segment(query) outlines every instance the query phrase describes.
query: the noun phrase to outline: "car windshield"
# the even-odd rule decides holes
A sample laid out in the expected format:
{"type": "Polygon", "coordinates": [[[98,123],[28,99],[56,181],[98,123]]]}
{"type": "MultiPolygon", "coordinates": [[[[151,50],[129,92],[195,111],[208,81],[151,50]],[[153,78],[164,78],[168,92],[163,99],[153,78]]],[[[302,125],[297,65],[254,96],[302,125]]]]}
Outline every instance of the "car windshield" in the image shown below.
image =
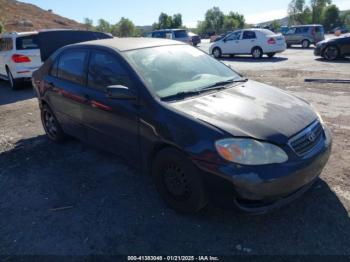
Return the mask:
{"type": "Polygon", "coordinates": [[[174,45],[172,46],[166,46],[134,50],[125,52],[127,59],[138,73],[144,80],[150,90],[161,98],[173,96],[179,93],[195,92],[203,90],[218,83],[229,81],[238,81],[243,78],[228,67],[201,51],[187,45],[174,45]]]}

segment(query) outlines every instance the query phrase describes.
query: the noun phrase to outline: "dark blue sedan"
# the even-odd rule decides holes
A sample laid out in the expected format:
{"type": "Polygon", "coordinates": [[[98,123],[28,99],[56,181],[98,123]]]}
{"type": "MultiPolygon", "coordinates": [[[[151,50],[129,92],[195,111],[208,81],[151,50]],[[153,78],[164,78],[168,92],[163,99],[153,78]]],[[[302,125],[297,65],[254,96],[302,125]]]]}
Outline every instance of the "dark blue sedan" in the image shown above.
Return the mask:
{"type": "Polygon", "coordinates": [[[42,122],[48,137],[54,141],[61,142],[69,135],[96,146],[123,156],[142,171],[152,174],[156,187],[168,206],[180,212],[193,213],[203,209],[210,200],[225,200],[245,211],[255,213],[263,213],[286,204],[300,196],[317,180],[328,160],[331,150],[331,135],[320,116],[310,104],[277,88],[246,79],[230,68],[200,50],[179,42],[157,39],[125,38],[86,42],[65,47],[56,52],[33,76],[33,81],[40,105],[42,122]]]}

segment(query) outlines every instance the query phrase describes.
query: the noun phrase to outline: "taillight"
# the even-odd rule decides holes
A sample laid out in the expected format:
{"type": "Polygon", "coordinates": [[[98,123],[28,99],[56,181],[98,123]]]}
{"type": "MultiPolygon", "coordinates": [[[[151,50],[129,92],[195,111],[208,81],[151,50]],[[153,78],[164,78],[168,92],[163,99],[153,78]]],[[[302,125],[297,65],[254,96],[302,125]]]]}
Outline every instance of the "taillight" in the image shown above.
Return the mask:
{"type": "Polygon", "coordinates": [[[276,40],[274,38],[270,38],[267,42],[268,44],[272,45],[276,44],[276,40]]]}
{"type": "Polygon", "coordinates": [[[15,54],[12,56],[12,60],[16,63],[26,63],[31,62],[30,58],[24,55],[16,54],[15,54]]]}

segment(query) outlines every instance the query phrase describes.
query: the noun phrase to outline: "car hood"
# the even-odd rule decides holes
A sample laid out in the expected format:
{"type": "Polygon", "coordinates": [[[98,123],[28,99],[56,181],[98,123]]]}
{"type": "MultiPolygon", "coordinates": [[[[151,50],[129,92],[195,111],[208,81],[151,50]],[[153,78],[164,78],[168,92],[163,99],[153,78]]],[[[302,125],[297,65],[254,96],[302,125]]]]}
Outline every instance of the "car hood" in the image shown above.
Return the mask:
{"type": "Polygon", "coordinates": [[[256,139],[268,141],[279,144],[285,144],[293,136],[309,125],[317,119],[317,115],[310,105],[302,99],[292,96],[277,88],[253,81],[247,82],[212,94],[208,94],[201,96],[168,104],[175,109],[227,132],[234,136],[245,137],[251,137],[256,139]]]}
{"type": "Polygon", "coordinates": [[[319,42],[316,44],[320,45],[332,42],[335,42],[341,39],[345,38],[350,37],[350,34],[346,34],[344,35],[340,35],[342,36],[330,38],[319,42]]]}

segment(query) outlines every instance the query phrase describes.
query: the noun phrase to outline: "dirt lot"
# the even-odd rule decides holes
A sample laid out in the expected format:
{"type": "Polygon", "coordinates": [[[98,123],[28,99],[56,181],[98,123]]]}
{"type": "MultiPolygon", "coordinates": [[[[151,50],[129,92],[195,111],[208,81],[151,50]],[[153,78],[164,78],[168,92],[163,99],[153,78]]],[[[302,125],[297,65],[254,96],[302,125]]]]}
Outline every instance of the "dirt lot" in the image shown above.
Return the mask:
{"type": "MultiPolygon", "coordinates": [[[[211,206],[196,216],[182,216],[166,208],[158,196],[149,177],[138,173],[115,156],[106,154],[74,140],[61,146],[49,142],[45,136],[39,120],[39,110],[30,87],[13,93],[5,82],[0,81],[0,254],[43,254],[68,255],[106,254],[145,255],[156,254],[219,255],[242,254],[345,254],[350,255],[350,85],[320,84],[305,83],[304,78],[350,78],[350,61],[346,60],[335,63],[327,63],[314,58],[311,50],[291,49],[273,59],[267,59],[257,62],[247,57],[222,60],[250,78],[274,85],[310,101],[321,113],[332,131],[334,139],[333,154],[318,183],[303,198],[280,210],[264,216],[246,216],[231,210],[224,210],[211,206]],[[63,210],[55,208],[68,208],[63,210]]],[[[201,48],[207,50],[208,44],[204,43],[201,48]]]]}

